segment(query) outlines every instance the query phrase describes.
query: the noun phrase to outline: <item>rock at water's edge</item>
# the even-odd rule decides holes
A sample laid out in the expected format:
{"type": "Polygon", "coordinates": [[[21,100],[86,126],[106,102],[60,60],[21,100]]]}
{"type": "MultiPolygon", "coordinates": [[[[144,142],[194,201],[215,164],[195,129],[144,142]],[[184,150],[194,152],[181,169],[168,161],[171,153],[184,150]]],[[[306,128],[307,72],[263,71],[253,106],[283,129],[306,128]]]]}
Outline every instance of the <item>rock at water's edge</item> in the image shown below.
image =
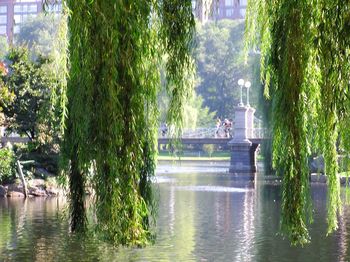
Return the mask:
{"type": "Polygon", "coordinates": [[[23,186],[21,184],[13,183],[15,184],[10,184],[6,186],[8,188],[8,192],[13,192],[11,191],[18,192],[22,193],[23,191],[23,186]]]}
{"type": "Polygon", "coordinates": [[[38,189],[30,193],[33,195],[39,197],[46,197],[47,195],[45,190],[38,189]]]}
{"type": "Polygon", "coordinates": [[[46,190],[47,195],[50,196],[59,196],[60,194],[60,190],[52,187],[47,187],[46,190]]]}
{"type": "Polygon", "coordinates": [[[5,187],[0,185],[0,197],[6,197],[7,193],[7,188],[5,187]]]}
{"type": "Polygon", "coordinates": [[[23,198],[25,197],[23,193],[14,191],[9,192],[7,193],[7,197],[14,197],[23,198]]]}

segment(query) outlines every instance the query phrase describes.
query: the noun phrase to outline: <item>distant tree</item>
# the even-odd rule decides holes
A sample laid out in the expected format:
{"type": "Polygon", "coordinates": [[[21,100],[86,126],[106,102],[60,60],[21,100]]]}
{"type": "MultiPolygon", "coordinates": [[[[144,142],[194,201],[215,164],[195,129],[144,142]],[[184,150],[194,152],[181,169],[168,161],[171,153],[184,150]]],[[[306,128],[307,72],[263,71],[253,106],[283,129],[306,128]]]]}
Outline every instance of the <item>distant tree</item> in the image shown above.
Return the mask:
{"type": "MultiPolygon", "coordinates": [[[[41,57],[48,57],[49,59],[45,61],[45,66],[50,73],[54,76],[55,84],[51,89],[50,95],[51,107],[62,109],[60,113],[60,122],[63,123],[67,111],[64,105],[66,102],[66,93],[62,90],[66,89],[67,62],[67,16],[64,12],[58,16],[52,13],[45,13],[28,19],[22,25],[19,33],[15,37],[15,46],[28,48],[31,60],[35,61],[39,61],[41,57]]],[[[60,133],[64,126],[62,123],[60,133]]]]}
{"type": "MultiPolygon", "coordinates": [[[[213,125],[215,114],[215,112],[210,112],[210,109],[206,106],[204,106],[204,101],[202,97],[197,94],[197,90],[192,90],[188,95],[184,102],[184,107],[183,128],[189,128],[194,129],[197,127],[208,127],[213,125]]],[[[166,85],[165,66],[164,68],[165,61],[163,57],[162,65],[160,70],[161,74],[161,90],[158,94],[157,97],[159,112],[159,123],[167,123],[167,118],[168,112],[170,99],[165,87],[166,85]]],[[[192,79],[191,81],[198,81],[198,77],[197,80],[192,79]]]]}
{"type": "MultiPolygon", "coordinates": [[[[62,124],[66,115],[66,109],[63,105],[66,100],[66,93],[61,90],[65,90],[66,85],[67,65],[67,55],[66,51],[67,47],[67,15],[62,13],[58,16],[52,13],[45,13],[37,16],[28,18],[22,25],[18,34],[15,35],[15,45],[19,47],[26,47],[29,51],[31,60],[38,61],[43,57],[47,57],[45,64],[45,69],[53,75],[55,82],[50,91],[50,96],[51,107],[55,107],[59,110],[63,108],[60,112],[60,121],[62,124]]],[[[61,125],[61,129],[63,129],[63,125],[61,125]]]]}
{"type": "MultiPolygon", "coordinates": [[[[187,99],[184,109],[184,125],[183,123],[184,128],[189,128],[194,129],[198,127],[209,127],[214,125],[215,112],[210,112],[208,107],[203,106],[203,98],[195,93],[187,99]]],[[[166,120],[167,111],[169,106],[169,98],[164,91],[159,93],[158,100],[159,107],[160,113],[160,122],[165,124],[166,120]]]]}
{"type": "Polygon", "coordinates": [[[204,101],[201,95],[196,95],[193,100],[193,104],[194,108],[197,108],[198,115],[197,116],[197,127],[214,127],[215,125],[215,120],[214,122],[216,112],[210,112],[210,111],[209,107],[205,106],[204,105],[204,101]]]}
{"type": "Polygon", "coordinates": [[[0,100],[0,104],[7,119],[9,129],[28,136],[32,140],[37,140],[40,134],[47,136],[53,128],[49,128],[50,120],[54,119],[54,113],[50,101],[50,94],[55,82],[53,77],[47,67],[49,64],[47,59],[40,57],[35,61],[30,61],[28,49],[22,48],[11,49],[7,57],[9,70],[8,74],[1,77],[9,92],[15,96],[14,101],[8,106],[4,101],[0,100]]]}
{"type": "Polygon", "coordinates": [[[57,17],[53,14],[40,14],[37,16],[28,18],[25,23],[23,23],[18,34],[15,35],[15,44],[19,46],[27,46],[32,53],[33,54],[38,55],[38,54],[47,56],[51,54],[56,40],[58,41],[59,26],[61,18],[57,17]]]}
{"type": "Polygon", "coordinates": [[[240,94],[240,89],[237,83],[238,79],[242,78],[252,82],[250,103],[257,107],[258,95],[261,88],[259,78],[258,55],[251,54],[246,64],[244,57],[244,44],[243,40],[244,32],[244,21],[221,20],[217,22],[209,22],[204,25],[198,24],[197,29],[198,34],[197,37],[198,47],[196,51],[197,69],[197,74],[199,78],[199,82],[197,86],[197,93],[203,97],[205,106],[209,108],[211,112],[216,112],[216,116],[221,117],[231,117],[234,112],[234,105],[239,104],[240,94]]]}

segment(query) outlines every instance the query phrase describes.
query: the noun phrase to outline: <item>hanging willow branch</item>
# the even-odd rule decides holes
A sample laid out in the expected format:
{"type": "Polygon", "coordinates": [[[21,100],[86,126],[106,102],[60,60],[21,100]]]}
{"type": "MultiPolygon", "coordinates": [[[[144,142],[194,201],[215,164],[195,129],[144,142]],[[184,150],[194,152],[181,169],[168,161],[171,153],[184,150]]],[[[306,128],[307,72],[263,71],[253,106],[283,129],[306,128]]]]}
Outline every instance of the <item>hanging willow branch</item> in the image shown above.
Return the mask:
{"type": "Polygon", "coordinates": [[[349,31],[350,19],[348,11],[350,6],[350,2],[329,0],[315,1],[280,0],[276,1],[262,0],[255,1],[249,0],[246,23],[246,48],[259,48],[261,52],[261,78],[265,85],[265,94],[267,98],[271,98],[273,106],[274,158],[274,164],[278,174],[283,175],[282,214],[281,229],[291,240],[293,244],[299,243],[303,244],[309,241],[307,225],[311,220],[308,169],[308,159],[312,153],[322,154],[325,160],[325,170],[328,177],[329,190],[328,195],[328,211],[329,233],[337,228],[337,214],[340,209],[340,194],[338,174],[337,147],[338,138],[345,152],[349,153],[349,135],[344,127],[349,127],[349,101],[348,97],[349,89],[349,31]]]}
{"type": "Polygon", "coordinates": [[[193,86],[193,79],[194,68],[191,56],[192,40],[195,25],[191,1],[177,0],[160,1],[154,0],[128,0],[118,1],[112,0],[90,1],[64,0],[68,17],[68,54],[69,68],[67,86],[60,89],[64,94],[62,101],[64,116],[64,138],[62,153],[69,180],[70,195],[71,227],[72,231],[85,231],[87,226],[85,199],[85,189],[89,174],[93,170],[92,184],[95,192],[95,212],[97,220],[97,229],[105,239],[116,244],[143,245],[150,239],[155,203],[151,187],[151,178],[154,174],[157,137],[157,95],[160,88],[160,78],[159,69],[162,58],[166,58],[167,89],[171,98],[168,121],[181,128],[184,102],[193,86]]]}

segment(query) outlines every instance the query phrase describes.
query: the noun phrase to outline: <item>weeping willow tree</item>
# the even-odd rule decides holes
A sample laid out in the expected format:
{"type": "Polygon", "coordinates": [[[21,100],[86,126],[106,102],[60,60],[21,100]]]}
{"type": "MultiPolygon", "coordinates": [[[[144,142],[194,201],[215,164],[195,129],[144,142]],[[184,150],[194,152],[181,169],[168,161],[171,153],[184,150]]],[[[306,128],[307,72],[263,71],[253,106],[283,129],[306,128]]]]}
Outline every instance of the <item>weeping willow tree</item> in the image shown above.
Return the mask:
{"type": "Polygon", "coordinates": [[[87,225],[85,198],[85,189],[89,174],[93,173],[91,183],[95,192],[94,204],[97,229],[105,239],[116,244],[143,245],[148,241],[151,235],[152,215],[155,209],[155,204],[151,188],[151,179],[155,168],[157,124],[158,111],[157,106],[157,94],[160,89],[160,79],[159,66],[162,60],[166,59],[166,88],[170,98],[168,122],[176,124],[177,130],[181,129],[185,99],[192,90],[194,68],[191,56],[193,34],[195,26],[191,1],[177,0],[160,1],[156,0],[98,0],[64,0],[64,9],[68,16],[68,71],[67,88],[63,84],[56,93],[61,93],[64,119],[64,140],[62,148],[63,160],[69,182],[71,225],[72,231],[86,231],[87,225]]]}
{"type": "Polygon", "coordinates": [[[350,140],[348,132],[350,125],[349,73],[350,59],[350,17],[349,12],[350,2],[341,0],[312,0],[308,1],[288,0],[249,0],[246,21],[246,38],[247,48],[259,48],[261,53],[261,78],[265,85],[265,96],[272,101],[273,137],[273,163],[278,173],[283,175],[282,214],[281,228],[294,244],[298,243],[303,244],[309,241],[309,236],[307,226],[312,219],[312,211],[310,201],[310,189],[308,171],[308,157],[312,154],[322,154],[325,160],[325,171],[328,178],[328,213],[329,233],[337,228],[337,215],[340,210],[340,194],[338,174],[337,150],[343,150],[347,155],[350,151],[350,140]]]}

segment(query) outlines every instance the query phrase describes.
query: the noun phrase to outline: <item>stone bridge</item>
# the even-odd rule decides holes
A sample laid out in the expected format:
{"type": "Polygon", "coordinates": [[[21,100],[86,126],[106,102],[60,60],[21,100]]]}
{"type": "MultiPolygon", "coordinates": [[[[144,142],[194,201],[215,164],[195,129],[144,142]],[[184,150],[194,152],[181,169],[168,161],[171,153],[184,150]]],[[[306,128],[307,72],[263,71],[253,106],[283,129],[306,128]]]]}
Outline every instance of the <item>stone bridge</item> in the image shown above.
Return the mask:
{"type": "MultiPolygon", "coordinates": [[[[198,144],[202,145],[204,144],[227,145],[229,146],[231,154],[229,173],[254,173],[257,171],[256,158],[256,152],[261,142],[269,137],[265,129],[261,127],[261,120],[254,117],[255,109],[251,107],[240,104],[235,109],[235,117],[233,127],[230,133],[230,137],[224,137],[218,136],[216,128],[202,129],[192,130],[194,131],[185,130],[179,141],[183,144],[191,144],[195,145],[198,144]]],[[[167,144],[171,141],[169,137],[159,135],[158,141],[158,145],[167,144]]]]}

